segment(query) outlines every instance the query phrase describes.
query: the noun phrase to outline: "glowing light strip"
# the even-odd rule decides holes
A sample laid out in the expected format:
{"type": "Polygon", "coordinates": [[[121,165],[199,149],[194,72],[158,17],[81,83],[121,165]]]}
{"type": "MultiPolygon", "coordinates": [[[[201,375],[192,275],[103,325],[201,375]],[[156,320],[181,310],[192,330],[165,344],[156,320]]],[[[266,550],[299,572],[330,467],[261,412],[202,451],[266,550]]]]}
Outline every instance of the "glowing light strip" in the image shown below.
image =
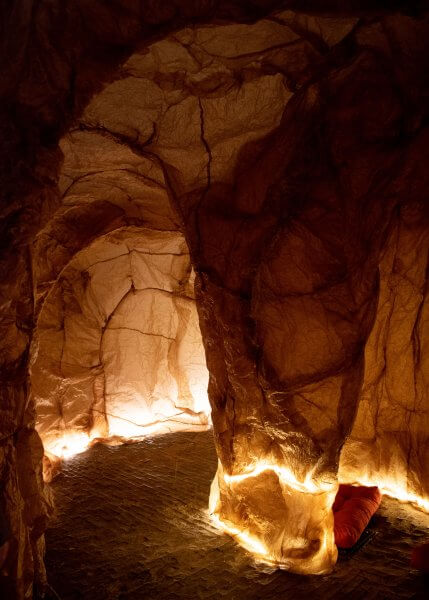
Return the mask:
{"type": "Polygon", "coordinates": [[[105,441],[114,440],[118,438],[138,440],[146,436],[160,435],[178,430],[189,428],[190,431],[198,428],[199,431],[210,428],[210,414],[204,413],[207,418],[207,423],[200,421],[182,421],[176,418],[182,414],[186,414],[183,412],[155,422],[141,425],[119,416],[109,415],[121,424],[119,428],[116,422],[107,436],[101,432],[94,429],[89,433],[82,431],[67,430],[57,437],[53,438],[49,435],[41,435],[45,451],[60,459],[67,459],[84,452],[90,447],[92,441],[98,438],[105,441]]]}
{"type": "Polygon", "coordinates": [[[327,483],[316,485],[312,478],[312,472],[308,473],[304,482],[299,481],[291,470],[286,467],[265,462],[260,462],[257,466],[250,471],[244,473],[233,475],[223,474],[223,477],[226,483],[232,483],[239,482],[251,477],[256,477],[264,472],[271,471],[276,473],[280,480],[297,490],[306,493],[318,493],[330,491],[335,489],[334,485],[330,483],[327,483]]]}
{"type": "MultiPolygon", "coordinates": [[[[336,489],[331,483],[322,483],[318,485],[311,479],[312,473],[308,474],[303,482],[299,481],[291,470],[286,467],[263,462],[260,462],[257,466],[250,471],[243,473],[234,475],[222,474],[225,482],[231,484],[242,481],[252,477],[256,477],[265,472],[270,471],[275,472],[281,481],[287,484],[297,490],[306,493],[320,493],[336,489]]],[[[402,502],[408,502],[429,513],[429,499],[416,495],[405,490],[399,485],[394,482],[390,482],[386,479],[377,480],[366,477],[360,477],[353,483],[364,486],[377,486],[383,494],[396,499],[402,502]]]]}
{"type": "Polygon", "coordinates": [[[407,502],[416,506],[429,514],[429,499],[417,495],[409,492],[400,487],[397,483],[388,481],[387,479],[382,479],[378,480],[367,477],[362,477],[353,482],[363,486],[377,486],[383,494],[398,500],[401,502],[407,502]]]}

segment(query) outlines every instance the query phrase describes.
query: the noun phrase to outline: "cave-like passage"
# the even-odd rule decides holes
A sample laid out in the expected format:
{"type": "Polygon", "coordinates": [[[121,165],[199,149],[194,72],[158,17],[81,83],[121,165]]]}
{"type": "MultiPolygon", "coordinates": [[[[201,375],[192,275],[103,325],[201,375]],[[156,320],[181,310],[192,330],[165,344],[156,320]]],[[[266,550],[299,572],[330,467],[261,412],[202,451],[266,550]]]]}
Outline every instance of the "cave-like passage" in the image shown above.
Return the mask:
{"type": "MultiPolygon", "coordinates": [[[[352,17],[334,23],[328,19],[298,18],[287,10],[274,21],[262,19],[253,25],[187,29],[131,55],[113,81],[94,97],[61,144],[64,160],[59,183],[63,204],[34,244],[35,279],[39,305],[46,300],[39,319],[39,339],[55,350],[56,376],[33,378],[39,409],[50,411],[58,428],[72,431],[68,443],[87,443],[89,437],[139,435],[141,425],[173,417],[171,406],[185,408],[180,418],[199,420],[194,393],[180,372],[193,353],[179,329],[193,297],[190,263],[195,269],[195,295],[210,377],[209,390],[219,466],[211,491],[210,508],[217,523],[262,559],[302,573],[324,573],[332,570],[336,559],[331,508],[339,480],[379,485],[387,492],[427,507],[426,475],[427,427],[425,359],[414,362],[426,340],[428,235],[420,195],[401,200],[412,168],[418,170],[422,139],[411,139],[400,170],[379,180],[377,164],[388,174],[403,152],[372,141],[396,136],[397,97],[376,54],[362,61],[359,35],[373,36],[372,26],[352,17]],[[167,267],[159,255],[148,269],[148,248],[117,244],[116,254],[74,264],[78,252],[94,252],[94,238],[102,236],[114,247],[112,231],[142,227],[154,237],[185,235],[187,259],[176,248],[167,267]],[[345,72],[328,72],[321,85],[310,76],[323,54],[336,47],[341,54],[345,38],[354,38],[357,52],[345,72]],[[390,118],[374,123],[373,115],[380,103],[391,107],[390,118]],[[42,386],[52,385],[56,406],[37,391],[38,379],[42,386]],[[403,367],[397,378],[390,366],[399,359],[403,367]],[[357,103],[361,86],[366,88],[366,103],[357,103]],[[155,412],[142,414],[149,403],[155,412]]],[[[391,29],[400,40],[403,32],[394,20],[391,29]]]]}
{"type": "Polygon", "coordinates": [[[62,270],[44,301],[32,345],[31,376],[32,392],[36,408],[36,426],[44,444],[45,454],[45,477],[49,478],[56,461],[82,451],[94,440],[107,440],[111,443],[183,429],[202,430],[210,426],[210,407],[207,396],[208,377],[195,303],[193,285],[194,279],[185,240],[179,232],[134,228],[124,228],[98,238],[78,253],[62,270]]]}
{"type": "MultiPolygon", "coordinates": [[[[106,412],[103,402],[114,402],[117,382],[125,405],[135,410],[137,397],[147,395],[169,412],[172,404],[159,396],[150,376],[131,386],[129,374],[112,381],[107,375],[118,370],[111,344],[130,348],[132,338],[157,337],[157,344],[142,343],[142,354],[162,354],[173,336],[168,328],[148,332],[141,322],[123,325],[121,311],[149,290],[129,288],[108,325],[108,310],[92,311],[93,328],[82,346],[104,331],[84,360],[67,347],[89,328],[78,328],[89,280],[86,267],[76,269],[77,295],[67,269],[74,257],[98,238],[129,227],[184,234],[195,272],[196,301],[208,368],[214,439],[219,462],[210,505],[220,525],[274,564],[304,573],[327,573],[336,561],[331,505],[339,481],[379,484],[384,491],[429,508],[428,322],[429,312],[428,263],[428,53],[427,17],[395,3],[393,9],[332,3],[322,15],[317,2],[307,2],[312,14],[301,13],[296,3],[263,1],[248,5],[240,0],[212,3],[133,3],[77,3],[58,11],[50,0],[28,13],[17,8],[6,12],[6,41],[4,134],[6,191],[11,203],[3,214],[2,267],[5,272],[2,309],[2,363],[4,367],[4,460],[8,509],[14,531],[11,582],[20,598],[30,593],[34,582],[44,586],[43,537],[49,511],[40,476],[43,449],[34,427],[32,398],[27,397],[27,356],[35,316],[40,312],[41,338],[57,335],[55,347],[65,347],[41,385],[55,388],[54,428],[107,434],[107,425],[123,434],[124,414],[106,412]],[[50,300],[55,313],[64,298],[66,311],[64,321],[47,309],[50,300]],[[91,402],[82,420],[75,413],[77,401],[91,402]],[[58,377],[74,383],[57,390],[58,377]]],[[[35,337],[33,348],[34,367],[41,358],[35,337]]]]}

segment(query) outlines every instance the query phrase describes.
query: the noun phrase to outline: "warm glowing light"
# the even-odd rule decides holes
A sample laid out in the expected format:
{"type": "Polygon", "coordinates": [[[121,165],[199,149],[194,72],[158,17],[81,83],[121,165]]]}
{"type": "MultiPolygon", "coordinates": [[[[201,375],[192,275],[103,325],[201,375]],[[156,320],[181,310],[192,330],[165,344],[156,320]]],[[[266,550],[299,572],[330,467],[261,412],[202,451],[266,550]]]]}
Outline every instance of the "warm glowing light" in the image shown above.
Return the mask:
{"type": "Polygon", "coordinates": [[[91,440],[87,433],[80,431],[73,432],[69,432],[65,433],[60,437],[54,440],[50,439],[44,441],[45,450],[49,453],[63,459],[69,458],[85,451],[88,447],[91,440]]]}
{"type": "Polygon", "coordinates": [[[220,530],[236,538],[246,550],[260,558],[267,558],[269,553],[268,550],[263,543],[243,529],[238,528],[232,524],[228,524],[220,518],[216,512],[217,510],[219,499],[219,495],[218,474],[216,474],[210,488],[209,505],[209,512],[213,525],[220,530]]]}
{"type": "Polygon", "coordinates": [[[228,486],[233,486],[237,483],[269,471],[275,472],[284,484],[300,493],[310,494],[315,497],[324,494],[325,498],[323,502],[328,512],[333,502],[337,487],[335,484],[322,483],[318,485],[311,479],[312,471],[307,475],[304,481],[299,481],[289,468],[261,461],[250,471],[235,475],[229,475],[225,474],[219,462],[218,471],[211,485],[209,504],[209,511],[212,522],[217,528],[233,537],[236,541],[261,562],[281,568],[303,573],[324,574],[331,571],[336,558],[336,548],[333,541],[333,530],[328,527],[323,531],[317,551],[304,560],[292,558],[295,551],[307,549],[310,541],[298,533],[296,536],[291,535],[287,540],[283,537],[280,546],[275,544],[271,550],[264,540],[250,531],[246,523],[233,523],[220,517],[221,508],[220,487],[222,481],[228,486]],[[291,556],[288,555],[288,548],[292,550],[291,556]],[[286,549],[285,555],[282,550],[286,549]]]}
{"type": "Polygon", "coordinates": [[[355,484],[365,486],[377,486],[383,494],[396,499],[402,502],[407,502],[412,504],[422,510],[429,513],[429,499],[424,498],[406,490],[392,478],[385,477],[379,478],[372,478],[363,474],[357,478],[358,479],[352,483],[355,484]]]}
{"type": "MultiPolygon", "coordinates": [[[[251,477],[256,477],[264,472],[271,471],[276,473],[282,482],[299,491],[306,493],[329,492],[333,487],[331,483],[327,482],[315,482],[312,478],[313,470],[308,473],[303,481],[299,481],[294,474],[289,468],[264,461],[261,461],[250,470],[240,474],[230,475],[223,473],[223,477],[226,483],[230,483],[239,482],[251,477]]],[[[404,489],[399,483],[392,478],[385,477],[381,478],[371,478],[365,475],[361,475],[353,482],[346,482],[356,485],[369,486],[378,486],[382,493],[403,502],[410,503],[429,513],[429,499],[417,495],[404,489]]]]}
{"type": "Polygon", "coordinates": [[[168,417],[157,420],[153,417],[152,422],[138,424],[138,418],[142,415],[134,414],[123,416],[109,416],[109,431],[107,435],[95,428],[91,430],[89,434],[83,431],[76,431],[68,430],[58,433],[57,437],[41,435],[44,446],[45,452],[60,459],[68,459],[87,450],[94,440],[119,443],[126,440],[140,440],[145,437],[181,431],[204,431],[211,427],[210,412],[201,412],[195,414],[183,413],[173,414],[168,417]]]}
{"type": "MultiPolygon", "coordinates": [[[[241,530],[238,528],[221,520],[216,514],[211,514],[210,517],[214,526],[223,532],[228,534],[234,538],[249,552],[257,559],[266,564],[280,568],[289,569],[291,565],[290,561],[279,562],[277,558],[272,554],[264,544],[245,530],[241,530]]],[[[318,555],[323,556],[327,550],[329,537],[327,530],[324,534],[323,540],[318,555]]],[[[297,542],[294,538],[293,545],[295,548],[299,546],[306,547],[307,541],[303,538],[297,542]]],[[[325,574],[327,570],[323,569],[318,572],[313,572],[313,574],[325,574]]]]}
{"type": "MultiPolygon", "coordinates": [[[[220,464],[211,488],[209,508],[213,524],[219,529],[235,538],[243,547],[261,561],[282,568],[295,570],[297,566],[293,561],[274,554],[264,543],[249,532],[246,528],[246,524],[242,527],[229,521],[225,522],[219,515],[220,505],[220,497],[219,486],[221,481],[232,487],[237,484],[250,478],[254,478],[268,471],[276,473],[282,483],[298,492],[313,494],[332,492],[332,502],[326,506],[332,506],[337,486],[331,483],[325,482],[317,482],[313,480],[314,469],[308,473],[302,482],[298,479],[291,469],[265,461],[260,461],[243,473],[231,475],[224,472],[220,464]]],[[[348,481],[343,472],[344,482],[367,486],[378,486],[382,493],[404,502],[408,502],[429,513],[429,499],[421,497],[404,489],[394,478],[385,477],[376,479],[363,474],[355,481],[348,481]]],[[[332,532],[327,529],[323,532],[319,550],[303,565],[298,567],[300,571],[315,574],[322,574],[327,572],[323,557],[328,556],[332,549],[332,532]]],[[[291,549],[306,548],[307,539],[292,536],[288,541],[291,549]]]]}
{"type": "Polygon", "coordinates": [[[250,477],[256,477],[265,472],[270,471],[275,472],[282,482],[299,491],[306,493],[311,493],[326,492],[333,489],[333,484],[328,482],[314,482],[312,478],[315,469],[309,471],[303,481],[299,481],[291,469],[280,465],[270,463],[267,461],[261,461],[250,470],[240,474],[230,475],[224,473],[223,476],[226,483],[240,482],[250,477]]]}
{"type": "Polygon", "coordinates": [[[236,538],[246,550],[262,559],[269,557],[269,550],[256,538],[244,530],[241,530],[231,524],[227,524],[223,521],[215,514],[211,514],[210,516],[213,523],[217,528],[236,538]]]}

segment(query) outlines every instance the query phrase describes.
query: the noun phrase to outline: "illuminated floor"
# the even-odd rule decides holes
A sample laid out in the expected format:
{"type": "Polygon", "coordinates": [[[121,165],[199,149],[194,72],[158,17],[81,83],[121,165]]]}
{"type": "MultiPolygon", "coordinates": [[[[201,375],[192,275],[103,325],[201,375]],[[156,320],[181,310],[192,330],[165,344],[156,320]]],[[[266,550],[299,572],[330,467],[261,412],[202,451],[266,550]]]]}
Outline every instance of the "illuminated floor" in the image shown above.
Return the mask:
{"type": "Polygon", "coordinates": [[[217,464],[210,432],[170,434],[132,445],[116,447],[97,446],[67,462],[61,475],[51,485],[57,505],[57,515],[47,533],[47,568],[51,584],[62,600],[124,600],[199,599],[256,600],[263,599],[316,600],[324,598],[354,600],[427,598],[429,580],[408,567],[410,547],[429,538],[429,517],[388,498],[384,500],[373,525],[378,532],[374,539],[348,561],[340,560],[333,574],[323,577],[304,577],[255,565],[250,557],[227,536],[221,535],[208,523],[206,510],[209,488],[217,464]]]}

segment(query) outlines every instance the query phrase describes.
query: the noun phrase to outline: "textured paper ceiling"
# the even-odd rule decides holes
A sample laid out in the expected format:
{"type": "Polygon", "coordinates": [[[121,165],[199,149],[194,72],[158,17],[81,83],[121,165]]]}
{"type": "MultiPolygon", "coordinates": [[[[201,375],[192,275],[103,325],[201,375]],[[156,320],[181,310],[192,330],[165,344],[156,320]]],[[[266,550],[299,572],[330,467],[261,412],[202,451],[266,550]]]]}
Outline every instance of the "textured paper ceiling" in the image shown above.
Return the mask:
{"type": "MultiPolygon", "coordinates": [[[[42,448],[33,428],[34,416],[47,448],[66,454],[66,434],[85,436],[80,445],[95,437],[137,436],[144,426],[175,421],[180,426],[206,427],[208,410],[204,392],[207,383],[219,468],[212,488],[210,509],[216,522],[264,561],[303,573],[327,573],[336,562],[331,506],[339,481],[377,484],[385,491],[429,510],[428,291],[429,214],[428,207],[428,22],[422,10],[395,12],[381,3],[328,2],[323,4],[266,1],[182,2],[169,3],[79,2],[60,10],[54,2],[42,2],[31,15],[20,6],[4,13],[11,32],[4,47],[16,69],[4,69],[5,106],[1,121],[7,203],[2,211],[2,347],[6,484],[15,546],[32,557],[38,578],[43,582],[42,535],[47,513],[40,478],[42,448]],[[26,386],[30,354],[32,383],[29,400],[26,386]]],[[[24,576],[15,575],[24,598],[24,576]]],[[[31,589],[33,570],[25,571],[31,589]]]]}

